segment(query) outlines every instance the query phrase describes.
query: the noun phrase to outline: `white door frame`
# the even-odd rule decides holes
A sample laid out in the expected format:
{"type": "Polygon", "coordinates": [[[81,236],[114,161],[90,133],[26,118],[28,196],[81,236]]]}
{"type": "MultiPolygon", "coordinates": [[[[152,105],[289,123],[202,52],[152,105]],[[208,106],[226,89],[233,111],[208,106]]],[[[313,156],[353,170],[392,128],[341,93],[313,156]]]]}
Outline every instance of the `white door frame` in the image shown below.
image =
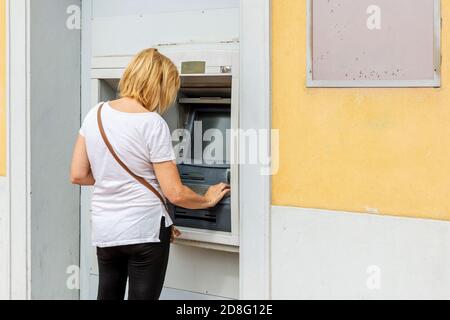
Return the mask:
{"type": "MultiPolygon", "coordinates": [[[[240,126],[242,130],[251,130],[260,129],[269,131],[266,137],[259,136],[259,144],[267,146],[266,150],[270,150],[271,109],[271,0],[241,0],[240,10],[241,18],[240,47],[241,52],[240,83],[240,126]]],[[[270,219],[271,197],[271,177],[262,175],[263,165],[245,165],[245,154],[240,153],[240,160],[240,276],[240,299],[271,299],[270,280],[271,276],[270,267],[270,219]]],[[[245,141],[241,140],[240,144],[245,146],[245,141]]]]}
{"type": "MultiPolygon", "coordinates": [[[[10,215],[9,178],[9,172],[6,172],[5,177],[0,177],[0,255],[0,300],[5,300],[10,298],[10,215]]],[[[6,96],[6,126],[7,137],[5,141],[7,152],[7,171],[9,166],[9,131],[9,122],[8,93],[9,87],[8,82],[9,68],[8,64],[9,58],[8,50],[9,46],[8,42],[9,42],[8,36],[9,32],[9,6],[8,1],[5,1],[6,4],[5,13],[6,22],[0,22],[5,25],[6,46],[5,51],[6,59],[5,63],[6,73],[5,77],[6,83],[6,88],[5,92],[6,96]]]]}
{"type": "Polygon", "coordinates": [[[8,55],[7,81],[8,90],[7,94],[8,162],[7,172],[8,182],[9,214],[8,218],[9,226],[9,244],[8,281],[7,288],[9,292],[8,299],[30,299],[31,295],[30,288],[31,274],[30,261],[30,241],[29,237],[30,217],[30,155],[29,100],[29,4],[29,0],[11,0],[7,1],[8,31],[7,39],[8,55]]]}

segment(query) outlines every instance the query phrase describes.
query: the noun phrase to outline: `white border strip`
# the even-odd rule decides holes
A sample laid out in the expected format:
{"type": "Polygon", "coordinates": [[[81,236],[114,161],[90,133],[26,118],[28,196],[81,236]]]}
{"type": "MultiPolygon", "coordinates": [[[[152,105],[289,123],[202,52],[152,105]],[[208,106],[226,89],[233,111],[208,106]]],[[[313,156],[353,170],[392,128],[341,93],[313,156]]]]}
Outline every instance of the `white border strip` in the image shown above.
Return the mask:
{"type": "Polygon", "coordinates": [[[2,258],[0,262],[0,299],[5,300],[10,298],[10,276],[11,272],[10,267],[10,257],[11,253],[10,246],[10,216],[9,185],[10,181],[8,171],[10,166],[9,153],[10,148],[9,133],[10,128],[9,113],[9,66],[9,48],[10,36],[9,1],[5,1],[6,9],[5,15],[6,19],[5,24],[6,29],[5,32],[6,40],[5,57],[6,79],[5,77],[6,85],[6,104],[5,108],[6,114],[6,154],[6,177],[0,177],[0,183],[5,184],[4,189],[0,191],[1,192],[5,192],[0,198],[6,202],[0,205],[0,220],[2,221],[0,225],[2,227],[0,231],[0,255],[2,258]]]}
{"type": "MultiPolygon", "coordinates": [[[[271,275],[270,266],[270,219],[271,197],[271,177],[261,175],[261,165],[240,165],[240,172],[240,271],[240,299],[271,299],[270,280],[271,275]]],[[[246,0],[241,2],[241,27],[240,42],[241,46],[240,91],[240,126],[242,130],[255,129],[271,130],[271,34],[271,0],[246,0]]],[[[270,134],[264,143],[270,147],[270,134]]],[[[240,163],[245,163],[245,155],[241,155],[240,163]]]]}
{"type": "Polygon", "coordinates": [[[29,70],[29,0],[9,0],[9,20],[10,24],[9,35],[9,99],[8,103],[9,115],[9,165],[8,169],[9,183],[10,211],[10,299],[30,299],[30,288],[30,244],[28,235],[30,218],[29,205],[30,201],[29,186],[29,133],[29,88],[28,84],[29,70]]]}

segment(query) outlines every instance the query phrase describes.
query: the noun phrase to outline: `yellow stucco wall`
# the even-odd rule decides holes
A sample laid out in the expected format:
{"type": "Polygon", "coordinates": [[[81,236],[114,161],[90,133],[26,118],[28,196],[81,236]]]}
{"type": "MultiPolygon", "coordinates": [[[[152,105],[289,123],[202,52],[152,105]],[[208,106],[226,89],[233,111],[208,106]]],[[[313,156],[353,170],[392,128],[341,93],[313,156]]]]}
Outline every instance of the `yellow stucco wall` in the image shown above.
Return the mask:
{"type": "Polygon", "coordinates": [[[0,176],[6,175],[6,0],[0,0],[0,176]]]}
{"type": "Polygon", "coordinates": [[[273,178],[273,204],[291,206],[441,219],[450,220],[450,74],[449,69],[450,1],[442,1],[443,28],[442,33],[442,89],[306,89],[306,0],[273,0],[273,127],[280,130],[280,170],[273,178]]]}

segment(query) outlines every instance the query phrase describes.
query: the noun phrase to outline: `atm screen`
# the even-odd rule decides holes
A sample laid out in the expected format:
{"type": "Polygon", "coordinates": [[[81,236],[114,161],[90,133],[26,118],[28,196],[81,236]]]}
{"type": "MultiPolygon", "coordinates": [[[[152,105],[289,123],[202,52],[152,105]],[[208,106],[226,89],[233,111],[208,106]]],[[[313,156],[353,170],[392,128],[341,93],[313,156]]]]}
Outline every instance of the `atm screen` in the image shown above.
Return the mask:
{"type": "Polygon", "coordinates": [[[197,111],[195,118],[198,127],[200,121],[202,128],[202,157],[201,159],[194,151],[194,158],[197,160],[203,159],[201,163],[211,164],[226,164],[229,157],[227,154],[227,145],[229,141],[229,130],[231,127],[230,112],[223,111],[213,112],[205,112],[197,111]],[[223,141],[216,141],[216,139],[221,139],[223,141]]]}

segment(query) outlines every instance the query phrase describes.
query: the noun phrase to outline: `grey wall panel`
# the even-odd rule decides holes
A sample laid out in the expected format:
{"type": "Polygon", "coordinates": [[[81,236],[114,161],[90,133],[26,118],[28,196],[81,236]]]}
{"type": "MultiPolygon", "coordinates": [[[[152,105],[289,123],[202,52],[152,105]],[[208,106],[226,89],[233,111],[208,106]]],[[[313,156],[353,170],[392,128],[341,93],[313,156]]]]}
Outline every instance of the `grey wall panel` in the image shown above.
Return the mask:
{"type": "Polygon", "coordinates": [[[232,300],[227,298],[217,296],[201,294],[193,292],[181,290],[165,287],[162,292],[161,295],[160,300],[176,300],[180,301],[187,300],[232,300]]]}
{"type": "Polygon", "coordinates": [[[166,277],[165,286],[170,288],[203,294],[223,297],[231,299],[239,299],[239,255],[235,253],[231,253],[179,245],[172,245],[168,268],[166,277]]]}
{"type": "Polygon", "coordinates": [[[107,17],[116,16],[135,15],[164,12],[174,12],[196,10],[218,9],[229,8],[239,8],[239,0],[169,0],[160,1],[162,0],[93,0],[92,5],[93,17],[107,17]]]}
{"type": "Polygon", "coordinates": [[[215,10],[198,10],[182,12],[170,12],[108,17],[94,18],[91,26],[92,36],[92,56],[97,57],[104,56],[133,55],[143,49],[163,44],[214,43],[239,40],[239,8],[228,8],[215,10]]]}
{"type": "Polygon", "coordinates": [[[31,286],[31,295],[33,299],[69,299],[78,298],[80,292],[69,290],[66,285],[66,269],[72,265],[79,265],[79,188],[70,184],[69,175],[73,144],[76,138],[80,123],[80,72],[81,30],[69,30],[66,26],[66,21],[69,16],[66,12],[70,5],[82,6],[80,0],[32,0],[30,4],[30,61],[31,65],[30,76],[31,163],[31,286]]]}
{"type": "Polygon", "coordinates": [[[287,207],[273,207],[272,212],[271,262],[272,266],[272,298],[277,299],[450,299],[450,275],[448,271],[450,263],[450,222],[330,211],[287,207]]]}

